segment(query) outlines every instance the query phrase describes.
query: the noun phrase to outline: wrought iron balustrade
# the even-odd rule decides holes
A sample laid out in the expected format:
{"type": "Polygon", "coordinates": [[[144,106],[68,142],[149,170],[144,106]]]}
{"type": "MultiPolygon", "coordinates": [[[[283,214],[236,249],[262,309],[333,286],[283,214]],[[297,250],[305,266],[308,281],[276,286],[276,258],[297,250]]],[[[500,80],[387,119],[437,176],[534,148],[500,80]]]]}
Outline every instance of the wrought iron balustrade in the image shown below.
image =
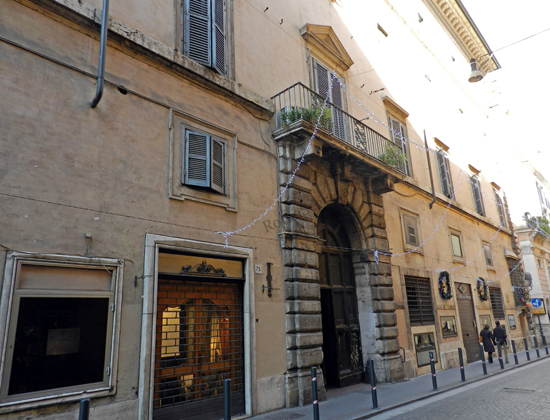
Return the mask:
{"type": "Polygon", "coordinates": [[[297,83],[272,97],[276,108],[276,131],[283,129],[297,121],[303,120],[314,124],[318,124],[320,129],[341,140],[353,146],[362,152],[403,173],[408,175],[408,160],[405,143],[403,139],[397,144],[380,134],[332,103],[327,101],[324,109],[325,97],[308,88],[301,83],[297,83]]]}

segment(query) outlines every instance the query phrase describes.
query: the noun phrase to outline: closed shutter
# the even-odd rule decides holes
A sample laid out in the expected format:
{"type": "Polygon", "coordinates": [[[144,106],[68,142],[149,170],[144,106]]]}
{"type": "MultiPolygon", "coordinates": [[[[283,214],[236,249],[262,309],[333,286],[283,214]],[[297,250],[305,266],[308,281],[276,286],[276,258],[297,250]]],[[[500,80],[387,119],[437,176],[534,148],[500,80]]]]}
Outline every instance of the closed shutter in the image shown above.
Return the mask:
{"type": "Polygon", "coordinates": [[[323,66],[315,60],[314,61],[315,84],[316,83],[315,89],[317,93],[325,99],[328,93],[329,99],[330,101],[329,82],[329,71],[323,66]]]}
{"type": "Polygon", "coordinates": [[[213,66],[221,75],[226,76],[226,28],[225,5],[225,0],[214,0],[213,5],[214,8],[213,13],[214,17],[213,22],[213,44],[212,48],[213,66]]]}
{"type": "Polygon", "coordinates": [[[476,210],[477,213],[483,216],[484,212],[479,181],[476,176],[473,176],[469,179],[471,179],[471,184],[474,202],[476,210]]]}
{"type": "Polygon", "coordinates": [[[215,139],[212,139],[212,148],[211,171],[211,188],[216,191],[223,194],[225,186],[225,169],[224,165],[225,159],[225,147],[224,143],[215,139]]]}
{"type": "Polygon", "coordinates": [[[440,151],[436,154],[437,158],[442,189],[442,193],[449,198],[451,198],[452,194],[451,184],[450,179],[450,175],[448,158],[440,151]]]}
{"type": "Polygon", "coordinates": [[[431,291],[430,280],[428,279],[406,276],[405,281],[406,291],[410,326],[435,325],[435,319],[431,291]]]}
{"type": "Polygon", "coordinates": [[[211,13],[210,0],[186,0],[187,4],[186,11],[187,15],[185,20],[188,24],[186,26],[186,39],[185,52],[188,57],[197,62],[206,66],[211,66],[211,33],[212,29],[210,13],[211,13]]]}
{"type": "Polygon", "coordinates": [[[185,150],[183,166],[185,169],[183,184],[208,187],[210,186],[210,170],[209,166],[210,154],[210,149],[209,145],[210,141],[210,136],[200,133],[187,130],[185,138],[185,150]]]}

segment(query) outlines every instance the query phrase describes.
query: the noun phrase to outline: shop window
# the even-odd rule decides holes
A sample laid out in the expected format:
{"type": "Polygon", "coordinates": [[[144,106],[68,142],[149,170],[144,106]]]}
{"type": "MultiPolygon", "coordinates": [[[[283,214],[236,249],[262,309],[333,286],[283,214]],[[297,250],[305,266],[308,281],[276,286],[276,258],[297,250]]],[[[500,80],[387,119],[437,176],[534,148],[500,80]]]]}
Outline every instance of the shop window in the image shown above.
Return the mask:
{"type": "Polygon", "coordinates": [[[433,357],[434,363],[437,363],[438,361],[435,343],[434,334],[430,332],[430,333],[415,334],[414,337],[415,349],[417,360],[418,367],[426,366],[430,364],[430,352],[433,357]]]}
{"type": "Polygon", "coordinates": [[[30,260],[16,259],[13,283],[13,295],[7,328],[7,343],[3,368],[1,402],[11,402],[54,397],[73,392],[107,390],[112,386],[113,360],[113,334],[117,312],[116,293],[117,267],[103,265],[97,266],[63,263],[47,263],[30,260]]]}

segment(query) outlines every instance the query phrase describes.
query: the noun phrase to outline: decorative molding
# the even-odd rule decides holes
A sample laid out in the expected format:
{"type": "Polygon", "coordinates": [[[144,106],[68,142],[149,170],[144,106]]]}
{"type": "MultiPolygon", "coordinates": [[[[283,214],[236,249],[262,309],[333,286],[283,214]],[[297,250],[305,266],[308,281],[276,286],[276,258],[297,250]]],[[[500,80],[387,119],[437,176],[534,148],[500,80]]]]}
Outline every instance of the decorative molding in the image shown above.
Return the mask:
{"type": "Polygon", "coordinates": [[[400,106],[392,99],[384,93],[382,95],[382,99],[388,111],[389,112],[397,117],[403,122],[408,118],[409,114],[409,113],[400,106]]]}
{"type": "Polygon", "coordinates": [[[469,163],[468,167],[471,172],[476,175],[480,175],[479,174],[481,171],[470,164],[469,163]]]}
{"type": "Polygon", "coordinates": [[[488,59],[492,52],[486,42],[462,4],[459,0],[423,0],[423,2],[433,14],[443,28],[453,40],[463,55],[465,59],[469,62],[471,58],[475,58],[479,65],[484,64],[480,69],[484,74],[502,68],[494,56],[488,59]]]}
{"type": "Polygon", "coordinates": [[[307,24],[300,29],[300,33],[305,40],[308,47],[312,48],[318,52],[326,59],[330,61],[330,64],[343,73],[349,69],[354,63],[335,33],[333,29],[329,26],[307,24]]]}
{"type": "Polygon", "coordinates": [[[434,137],[434,141],[438,147],[439,147],[444,151],[445,151],[447,154],[450,148],[448,146],[440,140],[438,138],[434,137]]]}

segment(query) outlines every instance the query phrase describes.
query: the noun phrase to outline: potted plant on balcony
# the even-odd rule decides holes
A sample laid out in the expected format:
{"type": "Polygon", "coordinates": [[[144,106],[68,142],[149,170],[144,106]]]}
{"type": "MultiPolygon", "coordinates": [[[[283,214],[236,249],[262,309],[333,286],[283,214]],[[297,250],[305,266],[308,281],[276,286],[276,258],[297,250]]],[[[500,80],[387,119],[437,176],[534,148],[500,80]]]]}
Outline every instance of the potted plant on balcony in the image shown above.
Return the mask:
{"type": "Polygon", "coordinates": [[[315,104],[308,108],[293,106],[287,107],[281,112],[280,116],[283,127],[287,127],[294,122],[300,120],[304,120],[313,124],[320,123],[318,127],[330,133],[332,127],[331,116],[331,112],[329,108],[325,107],[324,110],[319,104],[315,104]]]}
{"type": "Polygon", "coordinates": [[[403,167],[405,163],[406,158],[406,154],[401,151],[397,146],[391,143],[387,143],[385,149],[385,153],[378,156],[378,159],[387,165],[395,169],[399,169],[403,167]]]}

